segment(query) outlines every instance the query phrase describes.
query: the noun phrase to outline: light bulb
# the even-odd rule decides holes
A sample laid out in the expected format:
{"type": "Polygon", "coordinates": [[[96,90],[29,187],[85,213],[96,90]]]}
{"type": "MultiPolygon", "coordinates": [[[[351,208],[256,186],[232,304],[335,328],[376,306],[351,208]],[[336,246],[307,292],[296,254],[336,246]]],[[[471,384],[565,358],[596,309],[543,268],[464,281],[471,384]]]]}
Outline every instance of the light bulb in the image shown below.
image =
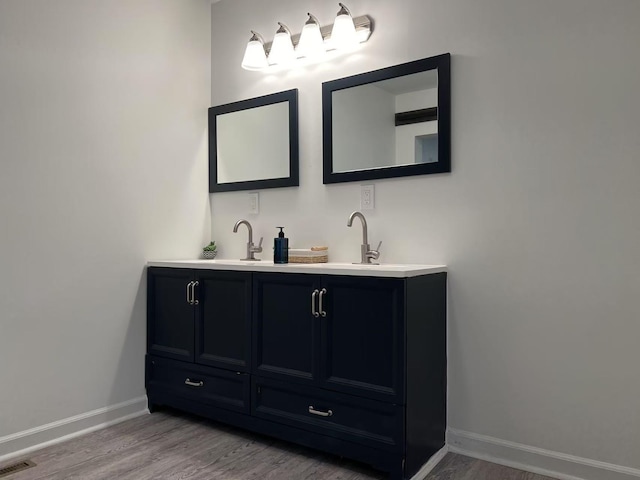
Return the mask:
{"type": "Polygon", "coordinates": [[[252,31],[252,36],[247,45],[241,66],[247,70],[260,70],[268,67],[268,64],[266,54],[264,47],[264,43],[261,37],[258,33],[252,31]]]}
{"type": "Polygon", "coordinates": [[[290,32],[288,28],[283,23],[277,22],[280,26],[276,33],[273,41],[268,59],[269,64],[283,66],[290,65],[296,58],[290,32]]]}
{"type": "Polygon", "coordinates": [[[356,47],[359,43],[354,22],[349,11],[345,5],[339,2],[341,8],[338,13],[333,26],[331,36],[331,47],[340,50],[347,50],[356,47]]]}
{"type": "Polygon", "coordinates": [[[299,42],[296,50],[298,57],[304,57],[310,59],[317,59],[323,56],[326,52],[325,46],[321,32],[319,23],[316,17],[309,13],[308,12],[309,17],[302,30],[299,42]]]}

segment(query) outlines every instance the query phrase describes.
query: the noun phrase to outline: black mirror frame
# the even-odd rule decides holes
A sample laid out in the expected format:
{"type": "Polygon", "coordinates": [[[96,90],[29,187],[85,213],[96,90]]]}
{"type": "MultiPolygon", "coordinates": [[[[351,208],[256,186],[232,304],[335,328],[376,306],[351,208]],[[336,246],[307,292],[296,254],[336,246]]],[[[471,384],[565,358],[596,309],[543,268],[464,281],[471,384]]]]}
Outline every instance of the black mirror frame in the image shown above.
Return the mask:
{"type": "Polygon", "coordinates": [[[451,99],[450,68],[450,53],[410,62],[323,83],[322,88],[323,122],[323,184],[356,181],[451,172],[451,99]],[[421,72],[430,70],[438,70],[438,163],[430,163],[394,166],[345,172],[333,172],[332,163],[333,157],[332,126],[332,92],[353,87],[421,72]]]}
{"type": "Polygon", "coordinates": [[[253,190],[271,188],[295,186],[299,186],[299,148],[298,125],[298,89],[294,89],[222,105],[211,107],[208,110],[209,163],[209,193],[232,191],[253,190]],[[234,182],[219,184],[217,176],[217,157],[216,120],[218,115],[284,102],[288,102],[289,118],[289,176],[280,178],[234,182]]]}

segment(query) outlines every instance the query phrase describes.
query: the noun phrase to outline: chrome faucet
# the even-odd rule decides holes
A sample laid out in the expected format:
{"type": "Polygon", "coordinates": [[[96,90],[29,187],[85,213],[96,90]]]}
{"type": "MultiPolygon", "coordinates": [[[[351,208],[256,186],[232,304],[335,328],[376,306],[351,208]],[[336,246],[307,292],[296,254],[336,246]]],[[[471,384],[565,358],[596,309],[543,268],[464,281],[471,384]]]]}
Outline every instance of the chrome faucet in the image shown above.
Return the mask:
{"type": "Polygon", "coordinates": [[[363,214],[358,211],[354,211],[350,216],[347,223],[348,228],[352,226],[353,220],[356,217],[360,219],[362,223],[363,233],[363,242],[361,246],[361,260],[360,264],[373,264],[372,260],[378,260],[380,255],[380,249],[382,242],[381,240],[376,250],[371,250],[368,241],[367,223],[365,218],[363,214]]]}
{"type": "Polygon", "coordinates": [[[254,255],[256,253],[262,253],[262,247],[263,237],[260,238],[259,246],[254,246],[253,241],[253,234],[251,225],[248,221],[244,220],[245,219],[237,221],[233,229],[233,233],[237,233],[239,226],[242,224],[246,225],[248,229],[248,236],[247,251],[246,258],[240,259],[243,261],[260,261],[260,259],[256,259],[254,255]]]}

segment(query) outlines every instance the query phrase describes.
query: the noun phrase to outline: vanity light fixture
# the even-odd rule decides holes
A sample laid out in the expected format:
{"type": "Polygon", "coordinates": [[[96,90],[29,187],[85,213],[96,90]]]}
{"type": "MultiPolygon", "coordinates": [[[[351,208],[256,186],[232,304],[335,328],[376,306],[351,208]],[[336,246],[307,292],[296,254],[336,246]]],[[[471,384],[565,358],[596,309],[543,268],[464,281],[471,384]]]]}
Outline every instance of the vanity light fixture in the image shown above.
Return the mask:
{"type": "Polygon", "coordinates": [[[260,70],[268,67],[268,63],[265,48],[264,41],[261,35],[252,30],[252,36],[248,42],[242,62],[242,68],[249,70],[260,70]]]}
{"type": "Polygon", "coordinates": [[[260,35],[253,31],[245,52],[242,67],[248,70],[263,70],[267,71],[277,67],[291,67],[297,64],[315,62],[328,58],[327,52],[336,53],[348,52],[359,44],[368,41],[372,31],[372,20],[366,15],[353,18],[350,12],[343,3],[339,3],[340,9],[333,25],[321,26],[317,18],[309,12],[309,17],[304,25],[301,34],[292,35],[291,31],[281,22],[272,43],[265,43],[260,35]]]}

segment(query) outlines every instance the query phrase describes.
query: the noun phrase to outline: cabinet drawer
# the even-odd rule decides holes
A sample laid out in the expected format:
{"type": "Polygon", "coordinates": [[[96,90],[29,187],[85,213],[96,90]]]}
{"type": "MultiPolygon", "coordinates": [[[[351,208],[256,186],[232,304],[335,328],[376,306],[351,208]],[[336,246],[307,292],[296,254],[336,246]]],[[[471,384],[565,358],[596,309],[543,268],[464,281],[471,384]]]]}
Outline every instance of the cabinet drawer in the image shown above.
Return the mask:
{"type": "Polygon", "coordinates": [[[151,398],[154,392],[163,392],[190,399],[195,401],[245,413],[249,413],[250,384],[248,374],[234,372],[151,356],[147,356],[146,388],[151,398]]]}
{"type": "Polygon", "coordinates": [[[293,386],[275,380],[257,377],[253,377],[252,391],[254,396],[251,413],[255,416],[346,440],[395,451],[402,451],[402,444],[404,424],[404,407],[386,403],[311,387],[293,386]]]}

